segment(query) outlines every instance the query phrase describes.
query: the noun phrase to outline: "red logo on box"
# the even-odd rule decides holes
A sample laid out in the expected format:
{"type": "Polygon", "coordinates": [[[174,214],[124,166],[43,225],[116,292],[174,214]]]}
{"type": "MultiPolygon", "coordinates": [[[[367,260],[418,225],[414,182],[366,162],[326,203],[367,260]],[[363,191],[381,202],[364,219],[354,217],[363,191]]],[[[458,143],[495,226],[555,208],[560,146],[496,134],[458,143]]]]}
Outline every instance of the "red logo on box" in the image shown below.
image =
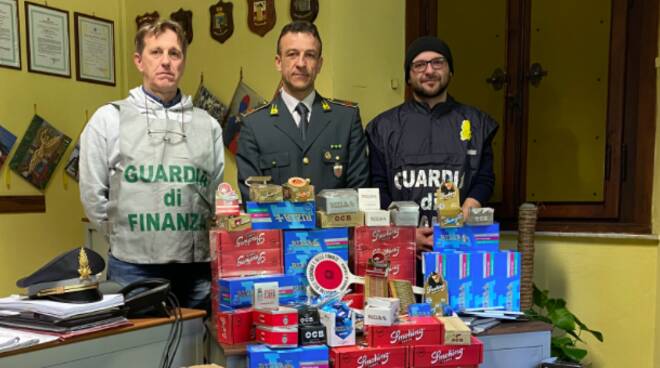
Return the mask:
{"type": "Polygon", "coordinates": [[[401,321],[391,326],[367,326],[367,341],[369,346],[376,347],[398,346],[403,345],[409,346],[414,345],[436,345],[442,342],[443,336],[443,326],[435,317],[415,317],[405,321],[401,321]]]}
{"type": "Polygon", "coordinates": [[[377,368],[381,367],[394,368],[400,368],[407,367],[407,347],[374,348],[359,346],[347,346],[345,347],[332,348],[330,354],[330,358],[335,368],[377,368]]]}
{"type": "Polygon", "coordinates": [[[415,346],[410,348],[410,366],[423,368],[430,367],[455,366],[477,365],[483,362],[483,344],[476,338],[472,336],[470,345],[445,345],[423,346],[415,346]]]}

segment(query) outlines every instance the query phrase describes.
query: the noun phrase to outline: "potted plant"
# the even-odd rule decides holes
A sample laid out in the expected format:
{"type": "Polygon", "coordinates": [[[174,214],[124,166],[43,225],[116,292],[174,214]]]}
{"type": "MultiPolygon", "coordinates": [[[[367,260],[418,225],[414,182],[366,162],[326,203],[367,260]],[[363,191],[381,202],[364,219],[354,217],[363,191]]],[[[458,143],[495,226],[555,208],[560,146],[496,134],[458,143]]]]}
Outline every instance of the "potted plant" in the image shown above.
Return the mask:
{"type": "Polygon", "coordinates": [[[598,341],[603,342],[603,336],[601,332],[589,328],[582,322],[571,312],[566,307],[566,300],[559,298],[549,298],[549,290],[540,291],[535,284],[533,287],[533,304],[530,310],[526,311],[526,315],[532,319],[542,321],[551,324],[553,328],[551,342],[551,350],[552,356],[559,358],[559,360],[571,363],[581,363],[587,354],[587,350],[579,347],[577,343],[585,344],[580,336],[582,332],[586,331],[595,337],[598,341]]]}

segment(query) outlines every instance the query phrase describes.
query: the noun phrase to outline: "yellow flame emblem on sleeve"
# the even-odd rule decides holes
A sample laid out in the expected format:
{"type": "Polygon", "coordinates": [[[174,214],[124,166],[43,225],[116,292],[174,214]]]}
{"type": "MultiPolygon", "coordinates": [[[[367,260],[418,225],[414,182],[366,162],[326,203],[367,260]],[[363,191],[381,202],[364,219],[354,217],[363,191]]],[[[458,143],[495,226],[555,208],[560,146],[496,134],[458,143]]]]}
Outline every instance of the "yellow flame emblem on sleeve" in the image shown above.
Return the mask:
{"type": "Polygon", "coordinates": [[[469,141],[471,138],[471,124],[469,120],[463,120],[461,125],[461,129],[460,136],[461,141],[469,141]]]}

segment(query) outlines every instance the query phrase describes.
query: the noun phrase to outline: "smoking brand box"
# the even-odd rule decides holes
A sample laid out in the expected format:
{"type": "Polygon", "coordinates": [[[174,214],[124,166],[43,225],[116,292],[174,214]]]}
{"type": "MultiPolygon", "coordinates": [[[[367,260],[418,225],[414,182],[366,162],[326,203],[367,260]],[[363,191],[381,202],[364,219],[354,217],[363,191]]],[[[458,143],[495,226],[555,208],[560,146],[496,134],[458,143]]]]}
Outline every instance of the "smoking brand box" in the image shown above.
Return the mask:
{"type": "Polygon", "coordinates": [[[442,323],[438,321],[435,317],[412,317],[387,326],[365,326],[366,330],[366,339],[368,346],[377,347],[383,347],[409,345],[436,345],[442,343],[444,331],[442,323]]]}
{"type": "Polygon", "coordinates": [[[305,295],[300,293],[299,284],[299,279],[293,275],[269,275],[265,276],[253,276],[245,277],[225,278],[218,280],[221,304],[234,308],[251,306],[253,294],[253,287],[254,283],[265,282],[278,282],[279,288],[279,299],[281,305],[303,300],[305,295]]]}
{"type": "Polygon", "coordinates": [[[377,348],[361,346],[345,346],[330,349],[330,359],[331,363],[334,368],[408,368],[408,352],[409,348],[404,346],[382,347],[377,348]]]}
{"type": "Polygon", "coordinates": [[[221,343],[230,344],[235,344],[247,342],[254,340],[255,336],[255,331],[253,327],[253,312],[251,308],[245,308],[227,312],[214,312],[216,321],[217,333],[217,341],[221,343]]]}
{"type": "Polygon", "coordinates": [[[211,230],[210,237],[212,274],[214,278],[254,275],[259,274],[282,274],[282,236],[280,230],[248,230],[236,232],[231,232],[224,230],[211,230]]]}
{"type": "Polygon", "coordinates": [[[250,215],[253,229],[311,229],[315,227],[316,223],[316,211],[315,202],[291,202],[285,201],[283,202],[264,203],[252,202],[247,202],[247,213],[250,215]]]}
{"type": "Polygon", "coordinates": [[[410,348],[409,357],[410,366],[417,368],[440,367],[453,367],[477,365],[483,363],[483,344],[476,338],[472,336],[470,345],[446,345],[424,346],[415,346],[410,348]]]}

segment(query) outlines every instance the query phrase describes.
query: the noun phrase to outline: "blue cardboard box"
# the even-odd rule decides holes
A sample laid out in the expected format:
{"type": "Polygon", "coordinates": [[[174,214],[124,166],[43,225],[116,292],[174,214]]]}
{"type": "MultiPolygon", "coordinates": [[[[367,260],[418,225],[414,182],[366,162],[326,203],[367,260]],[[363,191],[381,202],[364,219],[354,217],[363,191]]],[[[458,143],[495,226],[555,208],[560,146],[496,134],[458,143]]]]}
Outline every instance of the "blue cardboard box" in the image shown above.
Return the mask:
{"type": "Polygon", "coordinates": [[[271,349],[264,345],[247,345],[247,368],[279,367],[296,368],[317,367],[329,367],[329,348],[325,345],[317,345],[286,349],[271,349]]]}
{"type": "Polygon", "coordinates": [[[246,211],[250,216],[252,225],[252,229],[313,229],[316,224],[316,209],[315,202],[288,202],[290,201],[267,203],[261,203],[248,201],[246,205],[246,211]]]}
{"type": "Polygon", "coordinates": [[[348,262],[349,256],[349,247],[348,249],[349,237],[348,228],[333,228],[331,229],[303,230],[292,230],[284,231],[284,269],[286,274],[299,275],[304,275],[308,261],[315,255],[321,252],[329,252],[337,255],[348,262]]]}
{"type": "Polygon", "coordinates": [[[226,307],[231,307],[235,308],[244,307],[252,306],[253,288],[254,283],[269,282],[278,282],[279,288],[279,298],[280,304],[287,304],[304,300],[305,295],[301,292],[300,279],[293,275],[266,275],[264,276],[252,276],[246,277],[224,278],[218,280],[220,300],[220,304],[226,307]]]}
{"type": "Polygon", "coordinates": [[[497,263],[502,271],[498,271],[496,275],[495,292],[497,305],[503,306],[508,310],[520,311],[520,284],[521,262],[521,256],[519,252],[513,251],[504,251],[499,253],[497,263]]]}
{"type": "Polygon", "coordinates": [[[473,267],[474,283],[475,307],[494,307],[499,306],[497,303],[496,290],[497,274],[502,272],[501,267],[502,263],[501,252],[476,252],[473,256],[473,267]]]}
{"type": "Polygon", "coordinates": [[[499,251],[500,239],[500,230],[499,223],[495,223],[490,225],[466,225],[462,227],[454,228],[442,228],[436,224],[434,227],[434,251],[441,251],[449,249],[461,251],[499,251]]]}
{"type": "Polygon", "coordinates": [[[427,252],[423,253],[422,264],[424,279],[426,279],[434,272],[441,273],[448,286],[449,301],[451,308],[457,311],[467,308],[476,308],[475,297],[473,293],[474,279],[472,272],[473,252],[461,252],[447,251],[445,252],[427,252]]]}

